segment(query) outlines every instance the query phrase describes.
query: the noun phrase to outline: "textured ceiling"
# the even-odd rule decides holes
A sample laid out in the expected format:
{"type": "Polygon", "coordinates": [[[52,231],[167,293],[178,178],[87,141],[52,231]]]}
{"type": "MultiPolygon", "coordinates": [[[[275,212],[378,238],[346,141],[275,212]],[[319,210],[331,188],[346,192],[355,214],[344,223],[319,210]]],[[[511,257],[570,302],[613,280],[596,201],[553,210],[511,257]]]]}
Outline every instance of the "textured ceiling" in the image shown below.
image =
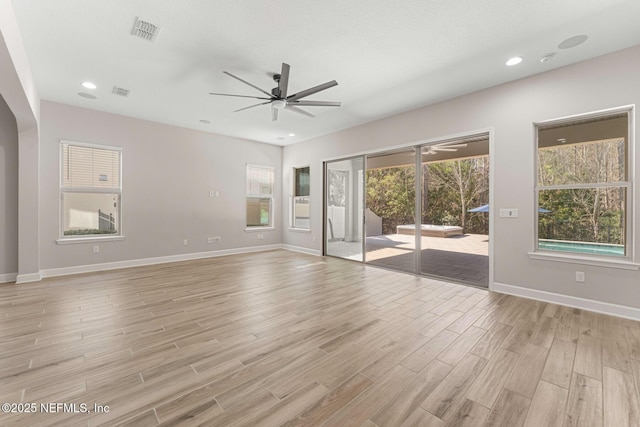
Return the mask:
{"type": "Polygon", "coordinates": [[[640,36],[637,25],[640,8],[639,0],[187,0],[12,0],[40,98],[194,129],[282,145],[293,143],[576,62],[639,44],[640,36]],[[309,118],[282,110],[278,122],[272,122],[268,105],[236,113],[232,111],[255,103],[249,99],[210,96],[209,91],[258,96],[259,92],[221,73],[226,70],[268,91],[275,85],[270,75],[280,71],[282,61],[290,64],[289,94],[335,79],[340,85],[305,99],[342,101],[342,107],[305,107],[317,117],[309,118]],[[129,35],[137,16],[162,28],[153,43],[129,35]],[[589,35],[587,42],[574,48],[563,50],[557,47],[564,39],[581,34],[589,35]],[[504,61],[514,55],[524,56],[523,64],[507,68],[504,61]],[[131,90],[127,98],[110,94],[114,85],[131,90]],[[81,82],[89,80],[99,85],[93,92],[81,87],[81,82]],[[540,57],[551,52],[557,53],[553,60],[541,64],[540,57]],[[80,92],[92,93],[97,99],[79,97],[80,92]]]}

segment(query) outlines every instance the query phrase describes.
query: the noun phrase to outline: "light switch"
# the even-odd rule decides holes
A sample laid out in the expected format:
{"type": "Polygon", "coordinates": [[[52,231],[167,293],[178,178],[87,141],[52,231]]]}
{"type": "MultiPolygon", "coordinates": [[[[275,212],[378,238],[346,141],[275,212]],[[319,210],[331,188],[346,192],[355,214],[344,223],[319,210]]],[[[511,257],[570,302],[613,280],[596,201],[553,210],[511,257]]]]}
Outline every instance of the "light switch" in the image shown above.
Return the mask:
{"type": "Polygon", "coordinates": [[[502,218],[517,218],[518,216],[518,209],[514,208],[509,208],[507,209],[500,209],[499,212],[499,216],[502,218]]]}

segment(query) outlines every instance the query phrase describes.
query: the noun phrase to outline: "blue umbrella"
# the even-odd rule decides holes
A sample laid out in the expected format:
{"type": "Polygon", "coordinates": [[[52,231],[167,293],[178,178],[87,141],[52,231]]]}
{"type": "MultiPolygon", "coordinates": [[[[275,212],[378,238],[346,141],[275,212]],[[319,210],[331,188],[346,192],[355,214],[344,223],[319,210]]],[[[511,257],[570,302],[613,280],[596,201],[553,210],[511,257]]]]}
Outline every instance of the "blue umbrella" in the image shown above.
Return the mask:
{"type": "Polygon", "coordinates": [[[489,204],[486,204],[481,206],[468,210],[467,212],[489,212],[489,204]]]}
{"type": "MultiPolygon", "coordinates": [[[[467,212],[489,212],[489,204],[486,204],[481,206],[468,210],[467,212]]],[[[552,211],[545,209],[539,206],[538,211],[541,213],[548,213],[552,211]]]]}

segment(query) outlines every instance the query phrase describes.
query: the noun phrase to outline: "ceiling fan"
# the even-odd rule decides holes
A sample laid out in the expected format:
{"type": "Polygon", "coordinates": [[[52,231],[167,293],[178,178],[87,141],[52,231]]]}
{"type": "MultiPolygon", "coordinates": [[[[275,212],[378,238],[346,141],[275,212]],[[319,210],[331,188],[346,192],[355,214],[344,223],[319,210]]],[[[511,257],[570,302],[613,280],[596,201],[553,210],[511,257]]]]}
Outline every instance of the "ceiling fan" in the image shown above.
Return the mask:
{"type": "Polygon", "coordinates": [[[270,93],[224,70],[223,73],[258,90],[269,97],[259,97],[218,93],[209,93],[213,95],[251,98],[266,101],[233,111],[237,112],[262,105],[271,104],[272,121],[277,121],[279,110],[284,109],[303,115],[310,117],[316,117],[299,106],[323,106],[338,107],[342,104],[340,102],[303,100],[301,99],[337,85],[338,83],[334,80],[299,92],[292,95],[288,95],[288,86],[290,66],[286,63],[282,63],[281,74],[275,74],[273,78],[277,85],[270,93]]]}
{"type": "Polygon", "coordinates": [[[423,154],[432,155],[436,154],[439,152],[454,152],[461,148],[467,147],[467,143],[461,143],[459,144],[439,144],[423,147],[423,154]]]}

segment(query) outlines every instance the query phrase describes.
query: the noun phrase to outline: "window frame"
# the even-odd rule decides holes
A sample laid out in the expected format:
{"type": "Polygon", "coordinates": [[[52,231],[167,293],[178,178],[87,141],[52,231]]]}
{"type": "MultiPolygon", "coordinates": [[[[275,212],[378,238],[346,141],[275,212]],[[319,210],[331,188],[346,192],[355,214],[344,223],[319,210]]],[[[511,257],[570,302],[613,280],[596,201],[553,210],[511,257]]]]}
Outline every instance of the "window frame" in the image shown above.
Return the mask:
{"type": "Polygon", "coordinates": [[[634,214],[637,201],[635,195],[635,175],[636,165],[635,142],[635,128],[634,124],[635,110],[635,105],[630,105],[559,118],[533,123],[534,142],[534,228],[534,234],[533,251],[528,253],[532,259],[540,259],[635,270],[639,269],[636,251],[634,214]],[[624,221],[625,225],[625,256],[611,256],[581,253],[577,252],[547,250],[539,248],[539,202],[540,192],[544,190],[595,189],[605,187],[617,187],[626,189],[624,221]],[[627,129],[625,155],[626,176],[624,181],[612,183],[597,182],[599,183],[555,185],[541,186],[539,175],[539,129],[555,125],[569,125],[578,121],[609,117],[624,114],[627,118],[627,129]]]}
{"type": "Polygon", "coordinates": [[[292,192],[290,198],[290,214],[289,229],[293,231],[307,232],[311,232],[311,211],[310,207],[311,199],[311,184],[310,186],[311,169],[310,165],[303,165],[303,166],[292,167],[292,178],[291,183],[292,185],[291,190],[292,192]],[[309,207],[309,227],[297,226],[295,222],[296,220],[296,200],[303,198],[307,199],[309,207]],[[297,170],[308,169],[309,187],[308,194],[298,196],[297,193],[298,184],[297,177],[297,170]]]}
{"type": "Polygon", "coordinates": [[[275,229],[275,201],[274,197],[275,183],[275,168],[271,166],[252,164],[246,163],[245,168],[245,231],[251,232],[252,231],[271,230],[275,229]],[[269,224],[267,225],[248,225],[248,219],[247,212],[248,202],[250,198],[270,199],[269,224]],[[249,191],[249,169],[262,169],[271,173],[271,194],[253,193],[249,191]]]}
{"type": "Polygon", "coordinates": [[[124,240],[122,213],[122,147],[66,140],[59,140],[59,238],[55,241],[59,244],[66,244],[98,242],[108,240],[124,240]],[[65,223],[65,219],[64,198],[65,194],[115,194],[117,197],[117,233],[111,234],[64,235],[65,223]],[[66,187],[64,184],[64,145],[118,152],[118,187],[66,187]]]}

